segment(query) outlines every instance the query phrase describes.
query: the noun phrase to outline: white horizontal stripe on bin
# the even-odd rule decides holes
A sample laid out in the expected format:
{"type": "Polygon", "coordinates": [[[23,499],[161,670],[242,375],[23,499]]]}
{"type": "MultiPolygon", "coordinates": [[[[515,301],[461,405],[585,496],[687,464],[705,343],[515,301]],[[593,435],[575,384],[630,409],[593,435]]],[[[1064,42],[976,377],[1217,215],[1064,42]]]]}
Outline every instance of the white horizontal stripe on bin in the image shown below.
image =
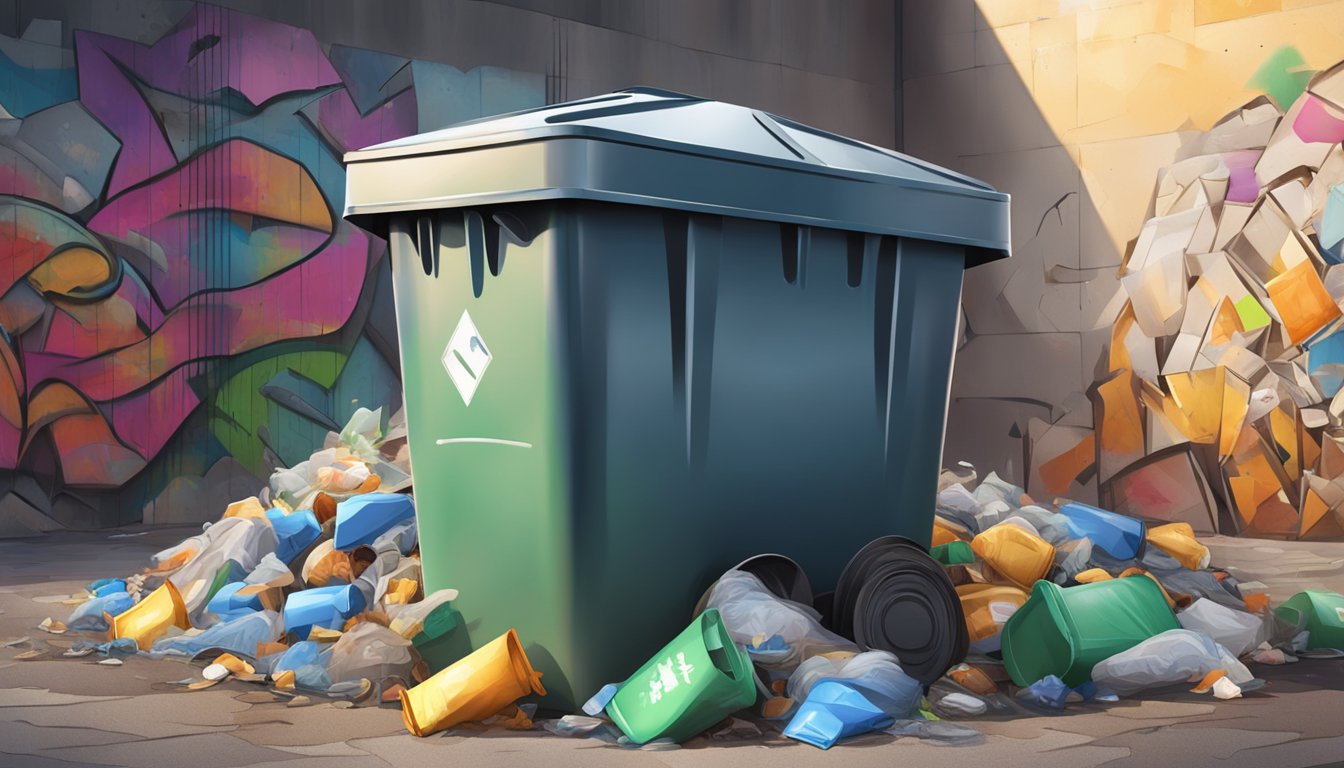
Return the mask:
{"type": "Polygon", "coordinates": [[[436,441],[436,445],[443,445],[469,443],[494,444],[511,446],[516,447],[529,448],[533,447],[532,443],[512,440],[494,438],[476,437],[461,437],[459,438],[443,438],[436,441]]]}

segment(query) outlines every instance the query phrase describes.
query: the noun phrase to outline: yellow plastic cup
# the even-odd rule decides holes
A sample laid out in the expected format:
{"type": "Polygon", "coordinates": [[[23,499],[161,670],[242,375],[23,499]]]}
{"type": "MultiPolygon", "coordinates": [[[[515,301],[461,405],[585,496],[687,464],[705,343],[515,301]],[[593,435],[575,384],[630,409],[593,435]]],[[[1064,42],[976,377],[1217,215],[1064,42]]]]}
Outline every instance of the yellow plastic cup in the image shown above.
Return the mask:
{"type": "Polygon", "coordinates": [[[178,590],[171,580],[167,580],[164,584],[131,608],[115,617],[109,617],[111,639],[133,638],[140,649],[146,650],[173,625],[186,630],[191,627],[186,607],[178,590]]]}
{"type": "Polygon", "coordinates": [[[411,689],[400,691],[403,718],[407,728],[412,734],[423,737],[461,723],[486,719],[524,696],[531,694],[546,695],[540,680],[541,674],[533,669],[523,650],[515,628],[510,631],[485,645],[411,689]]]}

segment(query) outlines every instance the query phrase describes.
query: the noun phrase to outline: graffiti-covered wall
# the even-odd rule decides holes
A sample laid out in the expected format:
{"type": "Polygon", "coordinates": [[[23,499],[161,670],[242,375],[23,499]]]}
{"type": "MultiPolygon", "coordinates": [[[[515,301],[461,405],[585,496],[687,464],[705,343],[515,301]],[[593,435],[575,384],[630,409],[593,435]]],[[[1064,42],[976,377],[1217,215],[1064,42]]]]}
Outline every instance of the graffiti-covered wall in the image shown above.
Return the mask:
{"type": "Polygon", "coordinates": [[[77,28],[68,36],[60,22],[34,20],[19,39],[0,37],[0,477],[0,527],[17,530],[214,518],[221,503],[253,493],[274,466],[299,463],[359,407],[399,407],[398,355],[385,245],[342,220],[345,151],[467,119],[545,103],[545,76],[485,66],[464,72],[447,65],[321,42],[304,29],[200,3],[150,44],[77,28]]]}
{"type": "Polygon", "coordinates": [[[582,0],[324,0],[315,3],[260,0],[0,0],[0,414],[0,537],[45,529],[215,519],[227,502],[254,494],[273,467],[301,461],[359,406],[396,408],[401,394],[385,245],[342,222],[343,151],[481,116],[646,85],[744,104],[888,147],[899,143],[900,84],[894,59],[900,19],[891,0],[582,0]]]}

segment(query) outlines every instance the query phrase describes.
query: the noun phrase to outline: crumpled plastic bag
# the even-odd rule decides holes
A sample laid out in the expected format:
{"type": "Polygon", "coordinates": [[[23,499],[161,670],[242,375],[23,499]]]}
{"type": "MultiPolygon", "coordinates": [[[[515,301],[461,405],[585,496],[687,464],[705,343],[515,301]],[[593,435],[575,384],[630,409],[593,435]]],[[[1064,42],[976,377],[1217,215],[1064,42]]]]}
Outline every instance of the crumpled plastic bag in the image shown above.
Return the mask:
{"type": "Polygon", "coordinates": [[[1232,682],[1240,684],[1255,679],[1249,670],[1223,647],[1206,634],[1186,629],[1174,629],[1158,634],[1127,650],[1099,662],[1092,670],[1092,679],[1098,686],[1107,688],[1122,696],[1146,689],[1198,680],[1216,669],[1221,669],[1232,682]]]}
{"type": "Polygon", "coordinates": [[[394,675],[409,679],[411,675],[411,670],[419,660],[410,641],[395,632],[374,622],[362,622],[357,624],[339,638],[332,647],[326,663],[326,670],[331,680],[337,682],[357,680],[363,678],[376,683],[394,675]]]}
{"type": "Polygon", "coordinates": [[[1057,675],[1048,675],[1018,692],[1017,697],[1034,705],[1058,710],[1063,709],[1072,690],[1057,675]]]}
{"type": "Polygon", "coordinates": [[[382,438],[381,425],[382,409],[370,410],[362,407],[356,410],[340,433],[339,439],[348,449],[351,454],[368,463],[376,462],[379,458],[378,445],[382,438]]]}
{"type": "Polygon", "coordinates": [[[130,594],[124,591],[113,592],[97,597],[93,597],[75,608],[66,623],[69,631],[82,631],[105,632],[110,628],[103,613],[114,617],[132,607],[136,603],[130,594]]]}
{"type": "Polygon", "coordinates": [[[977,730],[940,721],[931,721],[920,719],[902,719],[895,722],[889,727],[885,729],[886,733],[899,737],[911,737],[955,745],[968,745],[980,743],[984,740],[984,735],[977,730]]]}
{"type": "Polygon", "coordinates": [[[725,627],[733,641],[745,647],[753,662],[769,669],[792,671],[805,659],[824,653],[839,651],[858,652],[858,647],[854,643],[823,628],[814,609],[779,597],[770,592],[755,575],[735,569],[725,573],[711,589],[705,605],[719,610],[725,627]]]}
{"type": "Polygon", "coordinates": [[[889,726],[895,719],[871,700],[849,680],[825,679],[816,684],[783,731],[783,735],[826,750],[842,739],[889,726]]]}
{"type": "Polygon", "coordinates": [[[278,538],[268,521],[263,518],[230,517],[209,525],[200,535],[190,538],[174,547],[154,555],[152,561],[157,565],[171,561],[179,552],[196,550],[189,560],[168,577],[181,594],[190,619],[194,625],[201,625],[211,587],[220,570],[229,566],[230,562],[236,563],[244,573],[252,571],[266,554],[274,553],[278,545],[278,538]]]}
{"type": "Polygon", "coordinates": [[[1052,512],[1042,507],[1035,505],[1024,505],[1016,510],[1012,516],[1023,519],[1032,525],[1036,534],[1051,544],[1057,547],[1062,543],[1076,538],[1068,527],[1066,516],[1056,512],[1052,512]]]}
{"type": "Polygon", "coordinates": [[[1183,628],[1203,632],[1229,651],[1233,655],[1239,657],[1253,650],[1268,637],[1268,630],[1262,618],[1253,614],[1227,607],[1206,598],[1200,598],[1175,616],[1183,628]]]}
{"type": "Polygon", "coordinates": [[[265,610],[251,613],[233,620],[219,623],[198,634],[165,638],[155,642],[147,654],[153,658],[176,657],[193,658],[208,649],[221,649],[250,658],[255,656],[258,644],[277,640],[283,634],[283,623],[280,614],[274,611],[265,610]]]}
{"type": "Polygon", "coordinates": [[[813,687],[824,680],[841,680],[854,685],[875,705],[895,718],[907,717],[917,706],[923,690],[920,682],[912,678],[901,669],[898,658],[894,654],[884,651],[869,651],[845,658],[834,659],[823,656],[813,656],[802,662],[789,678],[786,687],[786,696],[796,701],[807,699],[813,687]]]}
{"type": "Polygon", "coordinates": [[[270,664],[270,673],[274,676],[287,671],[294,671],[313,664],[324,668],[330,656],[332,648],[323,643],[305,640],[295,643],[270,664]]]}
{"type": "Polygon", "coordinates": [[[436,611],[458,597],[458,589],[442,589],[425,596],[423,600],[410,604],[399,604],[387,606],[385,610],[390,619],[389,628],[406,639],[412,639],[424,629],[426,620],[436,611]]]}

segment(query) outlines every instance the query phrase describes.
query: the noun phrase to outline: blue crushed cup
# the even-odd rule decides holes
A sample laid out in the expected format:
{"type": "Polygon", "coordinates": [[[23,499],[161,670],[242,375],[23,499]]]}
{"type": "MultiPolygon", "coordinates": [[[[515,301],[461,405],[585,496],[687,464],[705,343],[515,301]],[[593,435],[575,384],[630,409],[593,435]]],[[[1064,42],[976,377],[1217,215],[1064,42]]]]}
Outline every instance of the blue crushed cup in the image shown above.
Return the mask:
{"type": "Polygon", "coordinates": [[[817,682],[783,732],[785,736],[826,750],[842,739],[880,729],[893,723],[894,719],[846,681],[830,679],[817,682]]]}

